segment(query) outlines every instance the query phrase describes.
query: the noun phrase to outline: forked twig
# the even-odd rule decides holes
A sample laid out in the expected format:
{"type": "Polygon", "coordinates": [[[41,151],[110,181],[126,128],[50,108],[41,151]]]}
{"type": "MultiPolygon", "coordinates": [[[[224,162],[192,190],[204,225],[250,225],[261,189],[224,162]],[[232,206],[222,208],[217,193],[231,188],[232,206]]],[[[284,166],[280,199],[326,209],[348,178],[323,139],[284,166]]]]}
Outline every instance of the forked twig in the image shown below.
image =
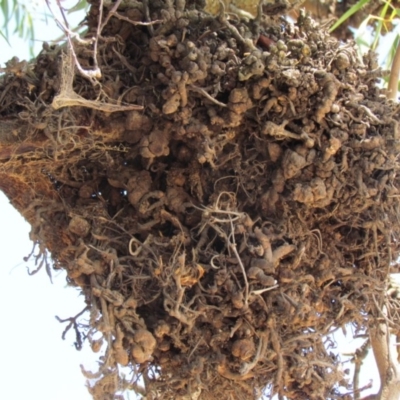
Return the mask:
{"type": "Polygon", "coordinates": [[[65,107],[70,107],[77,106],[89,108],[109,113],[121,111],[142,110],[144,106],[134,105],[125,105],[105,103],[97,100],[88,100],[77,94],[73,89],[73,80],[74,74],[70,72],[74,70],[73,61],[73,53],[70,51],[68,55],[63,55],[62,66],[61,86],[60,93],[53,98],[52,106],[55,110],[65,107]]]}
{"type": "MultiPolygon", "coordinates": [[[[110,15],[107,17],[105,23],[102,24],[103,4],[104,0],[100,0],[98,24],[97,28],[96,37],[88,40],[81,39],[79,35],[70,30],[66,16],[59,0],[57,1],[63,20],[58,19],[52,9],[48,0],[46,2],[57,23],[66,35],[68,43],[68,54],[63,56],[62,60],[61,83],[60,93],[53,98],[52,106],[55,110],[65,107],[70,107],[77,106],[89,108],[109,113],[121,111],[142,110],[144,107],[137,105],[125,105],[105,103],[97,100],[88,100],[79,95],[73,90],[74,68],[76,67],[81,74],[93,83],[98,83],[97,79],[101,78],[102,74],[97,61],[98,43],[102,30],[110,17],[110,15]],[[78,42],[86,45],[94,43],[93,51],[94,69],[90,70],[84,69],[81,65],[76,54],[72,40],[74,37],[78,42]]],[[[119,0],[111,11],[115,11],[121,0],[119,0]]]]}
{"type": "Polygon", "coordinates": [[[68,331],[72,328],[74,329],[76,337],[76,341],[75,341],[74,345],[77,350],[81,350],[82,348],[83,343],[81,331],[80,333],[79,329],[79,325],[77,321],[77,319],[89,309],[88,305],[83,310],[73,317],[71,317],[64,319],[59,318],[61,317],[56,316],[56,318],[60,323],[69,322],[69,323],[64,330],[62,334],[62,339],[65,340],[65,337],[68,331]]]}

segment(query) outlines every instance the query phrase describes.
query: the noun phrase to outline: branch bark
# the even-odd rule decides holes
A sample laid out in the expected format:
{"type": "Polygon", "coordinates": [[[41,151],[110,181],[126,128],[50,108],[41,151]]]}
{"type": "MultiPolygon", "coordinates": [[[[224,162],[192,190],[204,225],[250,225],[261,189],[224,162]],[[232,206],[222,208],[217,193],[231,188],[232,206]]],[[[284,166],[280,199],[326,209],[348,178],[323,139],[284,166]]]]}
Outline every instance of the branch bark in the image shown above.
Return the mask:
{"type": "Polygon", "coordinates": [[[397,97],[398,90],[398,86],[400,67],[400,38],[399,41],[393,61],[391,69],[389,81],[388,86],[388,98],[395,101],[397,97]]]}
{"type": "Polygon", "coordinates": [[[370,338],[371,344],[378,369],[381,383],[379,393],[365,397],[361,400],[398,400],[400,397],[400,367],[397,361],[392,356],[393,353],[390,348],[390,335],[389,328],[387,324],[382,323],[370,328],[370,338]]]}

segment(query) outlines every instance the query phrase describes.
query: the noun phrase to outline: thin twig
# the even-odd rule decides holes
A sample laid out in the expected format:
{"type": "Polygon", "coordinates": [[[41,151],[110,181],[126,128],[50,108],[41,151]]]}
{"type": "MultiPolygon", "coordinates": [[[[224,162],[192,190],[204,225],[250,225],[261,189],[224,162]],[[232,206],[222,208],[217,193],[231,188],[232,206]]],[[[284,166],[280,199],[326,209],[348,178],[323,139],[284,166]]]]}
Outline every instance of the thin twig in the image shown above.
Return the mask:
{"type": "Polygon", "coordinates": [[[266,335],[267,334],[263,333],[260,336],[258,345],[257,352],[253,360],[249,363],[244,363],[240,369],[240,374],[245,375],[246,375],[252,370],[256,367],[259,361],[264,358],[265,352],[267,348],[267,344],[266,335]]]}
{"type": "Polygon", "coordinates": [[[214,103],[222,107],[227,107],[227,105],[219,101],[214,98],[202,88],[192,85],[188,85],[188,88],[201,94],[214,103]]]}
{"type": "Polygon", "coordinates": [[[240,256],[237,250],[237,248],[234,236],[234,228],[233,223],[231,218],[230,222],[231,226],[231,232],[232,241],[229,240],[229,247],[233,252],[235,255],[237,259],[242,272],[245,284],[245,300],[244,298],[246,308],[248,307],[249,287],[248,281],[244,265],[243,264],[240,256]]]}

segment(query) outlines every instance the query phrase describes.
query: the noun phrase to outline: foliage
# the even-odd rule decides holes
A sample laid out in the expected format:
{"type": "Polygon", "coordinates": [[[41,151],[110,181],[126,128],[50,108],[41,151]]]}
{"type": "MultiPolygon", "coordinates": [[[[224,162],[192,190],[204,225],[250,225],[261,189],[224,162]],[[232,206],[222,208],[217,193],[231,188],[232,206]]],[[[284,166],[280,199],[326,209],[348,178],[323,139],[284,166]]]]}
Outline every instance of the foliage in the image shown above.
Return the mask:
{"type": "MultiPolygon", "coordinates": [[[[44,18],[46,22],[48,18],[52,18],[50,14],[41,10],[41,6],[43,6],[44,2],[17,0],[0,0],[0,5],[2,16],[4,21],[2,26],[0,28],[0,35],[10,46],[9,41],[10,36],[15,34],[29,42],[29,47],[32,58],[34,55],[33,45],[35,38],[35,22],[40,18],[44,18]],[[10,30],[10,26],[15,27],[10,30]]],[[[88,4],[86,0],[77,0],[77,3],[72,7],[68,9],[68,13],[79,12],[88,9],[88,4]]]]}
{"type": "Polygon", "coordinates": [[[17,34],[22,38],[30,42],[31,55],[33,55],[33,48],[32,44],[35,38],[34,19],[34,15],[36,11],[36,6],[35,2],[26,4],[24,2],[17,0],[1,0],[0,5],[4,20],[3,26],[1,28],[1,35],[7,42],[10,35],[17,34]],[[11,23],[15,24],[14,30],[10,32],[10,28],[11,23]]]}

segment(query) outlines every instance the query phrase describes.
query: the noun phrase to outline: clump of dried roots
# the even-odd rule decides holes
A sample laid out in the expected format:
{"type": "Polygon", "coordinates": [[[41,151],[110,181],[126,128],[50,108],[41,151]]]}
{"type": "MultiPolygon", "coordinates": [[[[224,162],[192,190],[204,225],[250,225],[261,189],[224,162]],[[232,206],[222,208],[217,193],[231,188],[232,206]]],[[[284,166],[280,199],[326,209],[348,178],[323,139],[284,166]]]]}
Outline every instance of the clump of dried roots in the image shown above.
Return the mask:
{"type": "MultiPolygon", "coordinates": [[[[0,149],[0,187],[32,225],[32,239],[51,252],[56,267],[67,270],[69,283],[81,287],[90,316],[87,328],[73,319],[68,320],[81,340],[88,339],[94,351],[106,348],[97,373],[84,372],[95,384],[90,389],[95,399],[113,399],[127,387],[149,398],[249,399],[259,397],[265,389],[290,399],[334,399],[345,384],[339,362],[328,349],[325,336],[335,328],[351,323],[361,332],[376,316],[389,274],[397,269],[395,262],[399,254],[399,206],[398,153],[400,149],[397,106],[386,101],[375,84],[380,73],[372,54],[360,61],[353,46],[339,44],[302,13],[295,25],[273,14],[243,21],[239,15],[207,15],[196,1],[118,2],[119,7],[103,6],[103,24],[98,24],[99,3],[93,0],[87,19],[89,35],[97,35],[97,62],[102,74],[89,80],[80,74],[66,81],[63,49],[46,46],[33,66],[10,65],[0,84],[0,130],[15,133],[4,137],[0,149]],[[119,368],[130,367],[133,377],[122,379],[119,368]],[[68,92],[78,103],[61,104],[68,92]]],[[[94,52],[86,45],[71,41],[81,68],[91,69],[94,52]]]]}

